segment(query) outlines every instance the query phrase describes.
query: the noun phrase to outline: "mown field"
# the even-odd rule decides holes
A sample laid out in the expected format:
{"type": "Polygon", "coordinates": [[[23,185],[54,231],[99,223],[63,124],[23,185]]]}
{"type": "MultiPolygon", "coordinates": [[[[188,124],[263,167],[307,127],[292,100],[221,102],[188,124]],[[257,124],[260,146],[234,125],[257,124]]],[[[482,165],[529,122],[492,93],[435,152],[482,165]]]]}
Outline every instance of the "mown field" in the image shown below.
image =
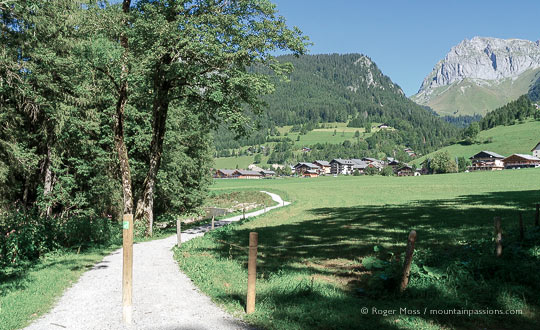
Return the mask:
{"type": "MultiPolygon", "coordinates": [[[[477,139],[479,143],[469,145],[455,144],[441,149],[436,152],[447,151],[454,157],[463,157],[468,158],[481,151],[485,150],[495,152],[504,156],[509,156],[514,153],[518,153],[531,154],[531,151],[540,140],[540,121],[528,121],[524,123],[508,126],[500,126],[484,131],[480,132],[477,139]]],[[[427,157],[433,156],[431,154],[417,159],[412,163],[419,164],[427,157]]]]}
{"type": "Polygon", "coordinates": [[[540,230],[534,226],[534,204],[540,201],[540,169],[490,173],[469,173],[414,177],[324,177],[313,179],[239,180],[217,180],[212,191],[239,189],[262,189],[278,193],[294,203],[253,220],[218,229],[202,238],[191,241],[175,251],[181,268],[203,291],[228,310],[257,326],[272,329],[437,329],[461,328],[534,329],[540,320],[540,230]],[[249,231],[259,232],[257,299],[256,313],[244,316],[247,275],[247,247],[249,231]],[[408,233],[412,229],[416,229],[418,236],[409,287],[403,295],[396,292],[408,233]],[[493,216],[502,216],[504,251],[501,258],[494,257],[493,237],[493,216]],[[522,212],[527,235],[522,242],[518,235],[518,215],[522,212]],[[454,314],[464,309],[476,311],[477,315],[448,315],[450,309],[454,314]],[[521,314],[492,315],[496,310],[516,312],[521,314]]]}

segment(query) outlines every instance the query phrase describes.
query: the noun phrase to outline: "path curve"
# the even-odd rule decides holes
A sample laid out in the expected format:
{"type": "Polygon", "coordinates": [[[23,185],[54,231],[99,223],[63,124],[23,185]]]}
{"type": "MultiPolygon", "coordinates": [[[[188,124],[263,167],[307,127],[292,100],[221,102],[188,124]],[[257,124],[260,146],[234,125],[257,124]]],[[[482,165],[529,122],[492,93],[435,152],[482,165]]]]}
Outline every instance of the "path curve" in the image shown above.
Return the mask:
{"type": "MultiPolygon", "coordinates": [[[[196,330],[225,329],[250,329],[245,323],[229,315],[218,307],[205,295],[198,290],[187,276],[181,272],[173,256],[172,248],[176,243],[176,235],[164,239],[135,244],[134,249],[133,284],[133,324],[125,327],[122,322],[121,290],[122,268],[122,249],[116,250],[81,276],[77,283],[67,290],[51,311],[35,321],[25,329],[31,330],[70,329],[83,330],[130,329],[169,330],[192,329],[196,330]]],[[[182,232],[182,242],[204,235],[210,228],[206,225],[182,232]]],[[[252,217],[291,203],[283,201],[279,195],[261,191],[270,195],[278,205],[250,213],[246,213],[246,217],[252,217]]],[[[241,219],[242,215],[216,221],[215,226],[222,226],[241,219]]]]}

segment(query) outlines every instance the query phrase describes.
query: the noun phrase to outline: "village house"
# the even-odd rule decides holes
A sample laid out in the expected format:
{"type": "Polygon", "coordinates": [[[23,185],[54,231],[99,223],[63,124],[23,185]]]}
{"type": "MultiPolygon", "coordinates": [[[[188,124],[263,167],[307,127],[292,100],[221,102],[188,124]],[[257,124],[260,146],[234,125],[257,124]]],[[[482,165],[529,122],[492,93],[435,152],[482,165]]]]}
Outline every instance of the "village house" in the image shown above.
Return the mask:
{"type": "Polygon", "coordinates": [[[532,155],[535,157],[540,158],[540,142],[530,151],[532,151],[532,155]]]}
{"type": "Polygon", "coordinates": [[[320,173],[318,173],[324,175],[328,174],[331,174],[331,166],[329,162],[328,161],[320,160],[316,160],[316,161],[312,163],[320,167],[320,173]]]}
{"type": "Polygon", "coordinates": [[[485,170],[490,171],[499,170],[503,170],[505,166],[503,161],[505,157],[496,153],[489,151],[482,151],[469,158],[473,164],[469,168],[470,171],[485,170]]]}
{"type": "Polygon", "coordinates": [[[403,150],[411,157],[415,157],[417,156],[416,153],[410,148],[408,147],[403,150]]]}
{"type": "Polygon", "coordinates": [[[248,170],[259,172],[263,170],[262,168],[254,164],[250,164],[248,167],[248,170]]]}
{"type": "Polygon", "coordinates": [[[262,177],[261,173],[257,172],[258,171],[244,170],[236,170],[234,174],[235,175],[240,179],[259,179],[262,177]]]}
{"type": "Polygon", "coordinates": [[[262,170],[258,172],[265,178],[268,177],[272,177],[276,175],[276,172],[271,170],[262,170]]]}
{"type": "Polygon", "coordinates": [[[331,174],[337,175],[338,174],[343,174],[347,175],[352,173],[352,169],[353,165],[355,165],[352,161],[352,160],[341,159],[337,158],[339,159],[334,159],[330,161],[331,169],[331,174]]]}
{"type": "Polygon", "coordinates": [[[215,178],[236,178],[235,174],[236,170],[223,169],[219,169],[215,172],[214,177],[215,178]]]}
{"type": "Polygon", "coordinates": [[[401,163],[397,160],[394,158],[388,157],[387,160],[387,165],[391,167],[395,173],[397,169],[397,167],[399,167],[401,163]]]}
{"type": "Polygon", "coordinates": [[[540,158],[535,157],[531,155],[521,154],[513,154],[503,160],[505,168],[506,169],[534,168],[540,167],[540,158]]]}
{"type": "Polygon", "coordinates": [[[354,173],[354,171],[358,171],[360,173],[364,173],[364,171],[367,167],[371,167],[380,168],[375,163],[371,164],[367,162],[360,159],[334,159],[330,162],[331,168],[331,174],[337,175],[338,174],[350,175],[354,173]]]}
{"type": "Polygon", "coordinates": [[[316,165],[312,163],[306,162],[300,162],[294,166],[294,172],[299,175],[303,175],[305,171],[316,171],[318,172],[320,168],[316,165]]]}
{"type": "Polygon", "coordinates": [[[353,160],[355,164],[353,165],[352,170],[352,175],[356,171],[361,174],[365,174],[365,169],[372,166],[367,162],[359,160],[353,160]]]}
{"type": "Polygon", "coordinates": [[[305,170],[307,171],[303,172],[302,176],[305,177],[310,177],[308,178],[317,177],[319,176],[319,171],[317,170],[305,170]]]}
{"type": "Polygon", "coordinates": [[[414,176],[415,174],[415,172],[412,167],[407,164],[404,164],[398,168],[396,172],[397,176],[414,176]]]}

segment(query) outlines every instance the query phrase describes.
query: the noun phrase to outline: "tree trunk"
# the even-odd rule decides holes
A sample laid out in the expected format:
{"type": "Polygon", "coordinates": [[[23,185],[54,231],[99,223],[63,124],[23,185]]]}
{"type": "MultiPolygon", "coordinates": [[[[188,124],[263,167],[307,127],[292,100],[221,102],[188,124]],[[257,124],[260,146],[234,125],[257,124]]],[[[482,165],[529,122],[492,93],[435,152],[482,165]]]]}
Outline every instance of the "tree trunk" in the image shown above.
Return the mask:
{"type": "MultiPolygon", "coordinates": [[[[118,156],[122,180],[123,198],[123,214],[133,214],[133,201],[131,175],[127,150],[124,138],[124,118],[125,108],[128,98],[128,86],[127,77],[129,73],[128,62],[129,45],[127,36],[123,33],[120,37],[120,43],[124,50],[122,57],[121,79],[118,94],[116,108],[114,130],[114,138],[115,146],[118,156]]],[[[123,0],[123,11],[126,15],[129,11],[131,0],[123,0]]],[[[124,28],[128,24],[126,16],[122,19],[124,28]]]]}
{"type": "MultiPolygon", "coordinates": [[[[163,148],[163,144],[166,131],[166,124],[169,105],[169,92],[172,87],[171,83],[165,76],[165,72],[159,70],[154,77],[154,88],[155,94],[153,105],[153,110],[152,139],[150,147],[150,155],[148,172],[144,181],[142,194],[137,203],[137,207],[135,217],[135,221],[146,221],[147,230],[145,235],[152,236],[153,232],[153,201],[155,189],[155,184],[158,170],[160,166],[163,148]]],[[[171,63],[171,58],[166,55],[161,60],[161,64],[167,65],[171,63]]]]}
{"type": "Polygon", "coordinates": [[[52,160],[52,156],[51,147],[48,143],[47,148],[47,155],[44,166],[44,186],[43,195],[45,200],[48,204],[45,210],[45,215],[50,218],[52,211],[52,206],[47,199],[47,196],[51,194],[53,189],[53,176],[51,166],[52,160]]]}

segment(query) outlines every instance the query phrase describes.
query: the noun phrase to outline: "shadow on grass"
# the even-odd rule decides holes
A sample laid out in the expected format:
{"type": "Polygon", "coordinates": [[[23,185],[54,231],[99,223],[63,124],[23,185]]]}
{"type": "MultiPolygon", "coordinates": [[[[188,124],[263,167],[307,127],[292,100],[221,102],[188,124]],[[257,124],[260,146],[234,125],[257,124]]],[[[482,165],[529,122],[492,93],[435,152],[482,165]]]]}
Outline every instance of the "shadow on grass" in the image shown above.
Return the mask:
{"type": "MultiPolygon", "coordinates": [[[[499,192],[478,195],[468,195],[448,200],[424,200],[401,205],[362,205],[350,207],[330,207],[310,209],[308,218],[284,225],[256,228],[259,235],[259,247],[258,272],[262,278],[272,278],[276,273],[293,282],[313,278],[317,280],[315,287],[299,293],[270,292],[258,295],[258,301],[272,309],[270,319],[291,322],[293,328],[381,328],[385,329],[434,325],[453,328],[480,328],[484,327],[533,329],[539,320],[540,300],[540,231],[534,227],[534,204],[540,200],[539,190],[499,192]],[[408,233],[412,228],[418,232],[417,251],[409,288],[403,296],[380,284],[380,272],[365,268],[361,261],[366,257],[376,255],[377,245],[393,256],[403,253],[408,233]],[[501,216],[504,233],[505,252],[502,258],[493,257],[493,216],[501,216]],[[523,213],[528,239],[520,242],[517,237],[519,212],[523,213]],[[480,315],[447,315],[445,310],[486,310],[480,315]],[[399,317],[373,315],[372,307],[397,311],[399,317]],[[522,315],[495,315],[497,310],[522,309],[522,315]],[[399,315],[401,307],[421,312],[417,315],[399,315]],[[368,315],[360,314],[361,307],[368,307],[368,315]],[[444,310],[442,314],[430,313],[431,309],[444,310]]],[[[248,246],[248,231],[233,228],[212,232],[210,236],[241,246],[248,246]]],[[[230,249],[226,243],[218,243],[212,253],[247,264],[247,253],[240,249],[230,249]]]]}

